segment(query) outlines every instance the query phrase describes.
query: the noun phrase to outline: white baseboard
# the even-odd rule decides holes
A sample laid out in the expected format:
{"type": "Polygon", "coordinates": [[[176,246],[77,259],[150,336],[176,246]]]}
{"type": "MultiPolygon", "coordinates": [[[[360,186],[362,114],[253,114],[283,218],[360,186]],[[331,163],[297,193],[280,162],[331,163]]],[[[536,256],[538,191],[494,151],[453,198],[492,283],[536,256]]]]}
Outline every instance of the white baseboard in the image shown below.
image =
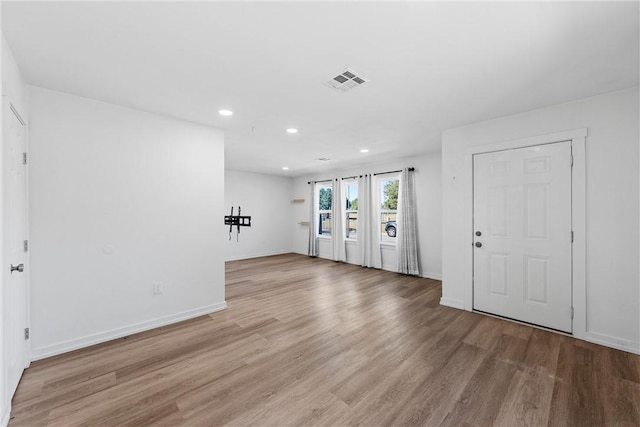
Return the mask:
{"type": "Polygon", "coordinates": [[[8,424],[10,417],[11,407],[10,402],[7,402],[7,403],[6,407],[3,401],[1,404],[0,402],[0,427],[6,427],[8,424]]]}
{"type": "Polygon", "coordinates": [[[435,280],[442,281],[442,274],[438,274],[429,272],[426,272],[422,274],[422,277],[435,280]]]}
{"type": "Polygon", "coordinates": [[[440,301],[440,304],[445,306],[454,308],[464,310],[464,302],[461,300],[454,299],[450,298],[442,297],[440,301]]]}
{"type": "Polygon", "coordinates": [[[575,337],[586,341],[605,346],[628,352],[636,354],[640,354],[640,343],[616,337],[614,337],[603,334],[592,332],[586,332],[585,336],[581,337],[577,336],[575,337]]]}
{"type": "MultiPolygon", "coordinates": [[[[442,281],[442,274],[427,272],[419,276],[419,277],[436,280],[442,281]]],[[[385,271],[393,272],[397,272],[394,265],[393,269],[389,266],[383,266],[381,269],[385,271]]],[[[343,262],[354,265],[361,265],[354,259],[348,259],[343,262]]],[[[303,255],[307,255],[306,253],[292,252],[293,253],[297,253],[303,255]]],[[[330,259],[330,258],[319,257],[319,258],[330,259]]],[[[445,305],[447,304],[442,304],[445,305]]]]}
{"type": "Polygon", "coordinates": [[[32,356],[34,361],[108,341],[141,332],[175,323],[222,310],[227,307],[226,300],[219,303],[198,308],[126,326],[86,336],[39,348],[32,349],[32,356]]]}
{"type": "Polygon", "coordinates": [[[290,250],[285,250],[283,251],[276,251],[259,253],[255,254],[236,256],[226,257],[224,262],[243,260],[271,256],[295,253],[290,250]]]}

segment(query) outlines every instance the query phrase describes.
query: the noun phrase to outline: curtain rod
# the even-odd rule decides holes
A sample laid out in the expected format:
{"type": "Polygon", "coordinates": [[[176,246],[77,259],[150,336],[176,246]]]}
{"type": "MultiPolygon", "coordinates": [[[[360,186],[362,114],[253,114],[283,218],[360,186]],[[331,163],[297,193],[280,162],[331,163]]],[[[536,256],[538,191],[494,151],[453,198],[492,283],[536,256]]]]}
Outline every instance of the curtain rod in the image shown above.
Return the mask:
{"type": "MultiPolygon", "coordinates": [[[[376,173],[372,174],[373,176],[385,174],[402,172],[402,170],[393,170],[395,171],[391,171],[376,173]]],[[[343,177],[339,179],[345,180],[343,179],[349,179],[361,177],[364,175],[355,175],[353,176],[343,177]]],[[[306,183],[310,184],[313,182],[314,183],[327,182],[333,181],[333,179],[327,179],[329,180],[315,181],[309,181],[306,183]]],[[[411,172],[415,171],[415,167],[409,167],[407,171],[411,172]]]]}
{"type": "MultiPolygon", "coordinates": [[[[393,170],[395,171],[390,171],[378,173],[374,173],[373,176],[385,174],[394,173],[402,172],[402,170],[393,170]]],[[[416,171],[414,167],[409,167],[408,170],[410,172],[416,171]]]]}

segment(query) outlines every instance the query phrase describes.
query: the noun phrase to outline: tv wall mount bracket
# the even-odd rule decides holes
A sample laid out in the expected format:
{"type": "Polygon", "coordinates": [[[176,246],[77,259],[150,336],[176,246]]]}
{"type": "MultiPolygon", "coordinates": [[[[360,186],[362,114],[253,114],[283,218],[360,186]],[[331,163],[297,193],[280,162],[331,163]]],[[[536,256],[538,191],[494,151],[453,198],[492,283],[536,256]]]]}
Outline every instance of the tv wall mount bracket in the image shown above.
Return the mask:
{"type": "Polygon", "coordinates": [[[230,215],[226,215],[224,218],[225,225],[229,225],[229,240],[231,240],[232,233],[234,225],[236,227],[237,241],[239,241],[240,227],[251,227],[251,216],[241,216],[241,208],[242,207],[238,206],[238,215],[234,215],[234,208],[232,205],[230,215]]]}

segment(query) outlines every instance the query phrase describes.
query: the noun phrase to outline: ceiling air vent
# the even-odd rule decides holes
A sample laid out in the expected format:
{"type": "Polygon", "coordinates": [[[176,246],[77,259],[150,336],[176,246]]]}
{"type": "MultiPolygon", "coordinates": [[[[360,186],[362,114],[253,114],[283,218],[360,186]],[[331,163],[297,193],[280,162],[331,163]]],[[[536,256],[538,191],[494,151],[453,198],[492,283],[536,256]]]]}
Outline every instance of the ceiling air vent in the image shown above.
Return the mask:
{"type": "Polygon", "coordinates": [[[327,81],[324,84],[342,93],[345,93],[369,81],[368,79],[352,70],[347,68],[346,70],[327,81]]]}

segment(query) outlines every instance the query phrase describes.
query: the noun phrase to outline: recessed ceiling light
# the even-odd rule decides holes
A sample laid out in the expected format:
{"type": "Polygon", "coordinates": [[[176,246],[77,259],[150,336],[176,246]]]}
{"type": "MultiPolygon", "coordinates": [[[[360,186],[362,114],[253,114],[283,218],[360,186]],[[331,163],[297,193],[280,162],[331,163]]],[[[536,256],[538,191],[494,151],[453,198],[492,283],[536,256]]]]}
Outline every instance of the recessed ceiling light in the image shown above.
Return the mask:
{"type": "Polygon", "coordinates": [[[232,116],[233,114],[234,113],[230,110],[222,109],[223,110],[219,110],[219,114],[223,116],[232,116]]]}
{"type": "Polygon", "coordinates": [[[285,130],[287,131],[286,132],[290,134],[294,134],[298,133],[298,129],[294,128],[289,128],[285,130]]]}
{"type": "Polygon", "coordinates": [[[317,160],[325,162],[328,161],[332,160],[331,159],[326,157],[319,157],[321,158],[317,158],[317,160]]]}
{"type": "Polygon", "coordinates": [[[360,153],[368,153],[369,151],[369,149],[364,148],[360,150],[360,153]]]}
{"type": "Polygon", "coordinates": [[[284,166],[283,165],[282,170],[286,170],[284,171],[289,170],[289,167],[285,166],[284,166]]]}

